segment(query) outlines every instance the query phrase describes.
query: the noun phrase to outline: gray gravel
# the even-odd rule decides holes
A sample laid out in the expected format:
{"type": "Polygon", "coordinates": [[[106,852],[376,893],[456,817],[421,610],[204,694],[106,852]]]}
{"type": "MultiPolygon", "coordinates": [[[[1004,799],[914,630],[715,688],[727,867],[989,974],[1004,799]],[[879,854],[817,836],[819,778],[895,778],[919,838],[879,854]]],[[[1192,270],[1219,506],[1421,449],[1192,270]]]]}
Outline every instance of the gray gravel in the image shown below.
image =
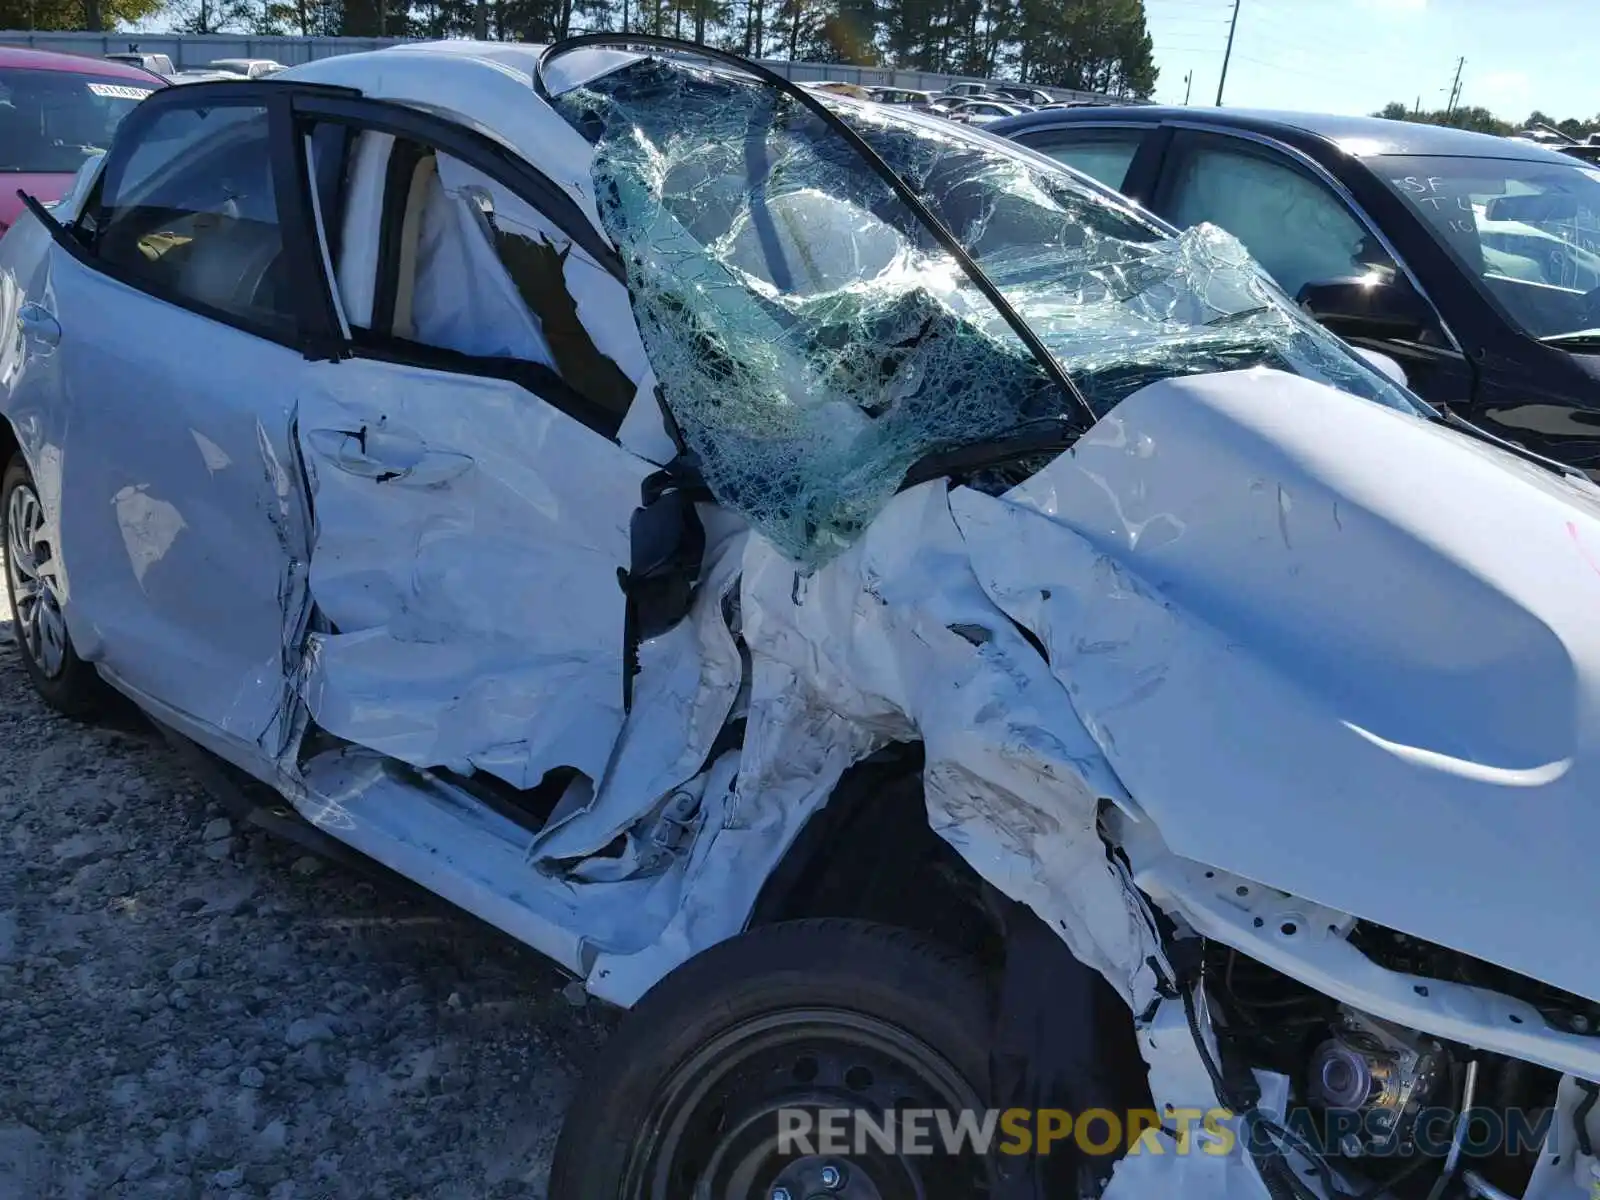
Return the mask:
{"type": "Polygon", "coordinates": [[[472,1198],[544,1196],[549,1157],[567,1097],[609,1026],[607,1013],[574,1004],[558,971],[498,933],[397,885],[374,884],[231,821],[135,716],[94,729],[59,718],[35,698],[23,673],[0,588],[0,1199],[54,1197],[472,1198]]]}

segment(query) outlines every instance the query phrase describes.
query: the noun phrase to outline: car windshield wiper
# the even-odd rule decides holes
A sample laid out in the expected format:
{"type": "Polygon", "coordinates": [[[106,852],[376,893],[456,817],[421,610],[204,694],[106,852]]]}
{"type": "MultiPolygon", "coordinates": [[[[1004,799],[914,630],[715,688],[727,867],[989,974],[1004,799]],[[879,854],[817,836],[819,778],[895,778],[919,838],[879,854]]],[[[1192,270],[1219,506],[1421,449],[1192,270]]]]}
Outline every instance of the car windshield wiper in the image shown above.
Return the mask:
{"type": "Polygon", "coordinates": [[[908,468],[900,486],[904,490],[935,479],[968,474],[1037,456],[1061,454],[1076,442],[1080,431],[1065,417],[1032,422],[1001,435],[925,455],[908,468]]]}
{"type": "Polygon", "coordinates": [[[1558,347],[1573,346],[1595,346],[1600,345],[1600,328],[1570,332],[1538,338],[1541,343],[1558,347]]]}
{"type": "Polygon", "coordinates": [[[1498,436],[1466,420],[1447,408],[1441,407],[1429,410],[1428,420],[1445,425],[1464,434],[1513,454],[1560,476],[1588,480],[1583,472],[1528,449],[1520,444],[1498,436]]]}

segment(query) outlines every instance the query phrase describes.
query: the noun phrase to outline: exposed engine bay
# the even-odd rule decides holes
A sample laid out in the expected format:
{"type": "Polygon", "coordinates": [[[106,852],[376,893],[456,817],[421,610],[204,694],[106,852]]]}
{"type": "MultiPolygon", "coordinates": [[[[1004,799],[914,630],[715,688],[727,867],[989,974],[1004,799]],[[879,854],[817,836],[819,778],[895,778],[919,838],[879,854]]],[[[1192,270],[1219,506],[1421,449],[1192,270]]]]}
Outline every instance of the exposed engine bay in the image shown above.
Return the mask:
{"type": "MultiPolygon", "coordinates": [[[[1202,966],[1229,1104],[1247,1110],[1262,1094],[1251,1072],[1281,1075],[1288,1083],[1286,1118],[1246,1117],[1248,1145],[1275,1197],[1316,1195],[1305,1185],[1308,1175],[1334,1200],[1368,1200],[1383,1195],[1431,1200],[1471,1195],[1489,1200],[1548,1194],[1531,1188],[1542,1153],[1559,1165],[1555,1147],[1575,1147],[1585,1159],[1594,1153],[1587,1126],[1600,1086],[1578,1083],[1579,1100],[1562,1129],[1558,1106],[1559,1072],[1429,1035],[1355,1010],[1223,944],[1207,942],[1202,966]]],[[[1379,966],[1400,973],[1500,991],[1534,1006],[1553,1027],[1587,1035],[1598,1027],[1600,1005],[1472,958],[1387,929],[1358,922],[1347,939],[1379,966]]]]}

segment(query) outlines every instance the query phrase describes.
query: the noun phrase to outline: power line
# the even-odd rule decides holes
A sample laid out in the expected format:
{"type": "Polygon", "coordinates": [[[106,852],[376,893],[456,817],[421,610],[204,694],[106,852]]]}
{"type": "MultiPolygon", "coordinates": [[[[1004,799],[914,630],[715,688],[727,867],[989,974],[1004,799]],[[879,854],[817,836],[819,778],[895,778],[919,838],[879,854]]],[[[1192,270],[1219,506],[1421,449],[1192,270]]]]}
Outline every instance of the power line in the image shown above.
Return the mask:
{"type": "Polygon", "coordinates": [[[1250,63],[1261,68],[1301,77],[1311,77],[1330,82],[1347,82],[1349,78],[1348,74],[1336,74],[1323,70],[1298,64],[1292,65],[1272,62],[1237,52],[1234,57],[1241,61],[1250,63]]]}

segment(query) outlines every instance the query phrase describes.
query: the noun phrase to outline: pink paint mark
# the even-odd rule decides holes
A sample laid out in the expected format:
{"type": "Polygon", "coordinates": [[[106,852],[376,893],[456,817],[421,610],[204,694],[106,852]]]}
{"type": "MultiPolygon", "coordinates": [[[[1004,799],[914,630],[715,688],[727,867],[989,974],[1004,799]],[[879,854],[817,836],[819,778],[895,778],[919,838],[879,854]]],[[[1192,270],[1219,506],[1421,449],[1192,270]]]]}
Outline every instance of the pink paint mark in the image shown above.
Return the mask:
{"type": "Polygon", "coordinates": [[[1568,521],[1565,526],[1575,546],[1580,554],[1596,574],[1600,576],[1600,565],[1588,551],[1581,541],[1579,533],[1575,523],[1568,521]]]}

